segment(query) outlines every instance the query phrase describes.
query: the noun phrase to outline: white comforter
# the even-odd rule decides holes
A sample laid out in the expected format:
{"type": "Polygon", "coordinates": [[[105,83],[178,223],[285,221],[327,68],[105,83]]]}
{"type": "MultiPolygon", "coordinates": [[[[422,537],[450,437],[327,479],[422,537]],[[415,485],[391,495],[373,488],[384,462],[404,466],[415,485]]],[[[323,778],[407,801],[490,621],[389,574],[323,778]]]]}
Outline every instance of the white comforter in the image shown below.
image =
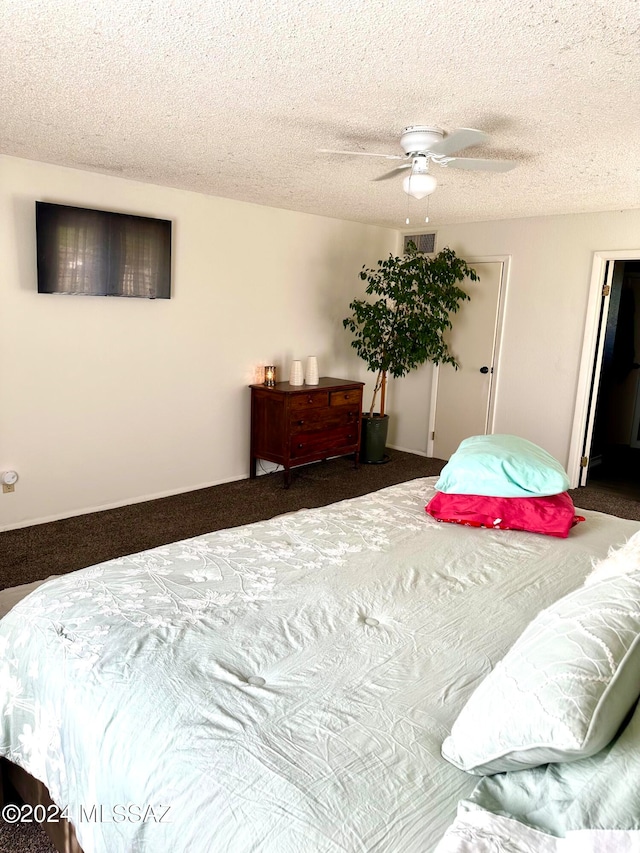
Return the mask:
{"type": "Polygon", "coordinates": [[[181,853],[246,853],[327,853],[369,851],[380,853],[424,853],[433,849],[477,781],[442,760],[439,747],[469,693],[503,654],[538,610],[580,584],[609,546],[622,544],[640,525],[591,512],[566,541],[525,533],[476,529],[436,523],[424,511],[435,481],[429,477],[353,500],[192,539],[76,572],[45,584],[0,620],[0,753],[46,783],[57,805],[67,807],[85,853],[181,853]]]}

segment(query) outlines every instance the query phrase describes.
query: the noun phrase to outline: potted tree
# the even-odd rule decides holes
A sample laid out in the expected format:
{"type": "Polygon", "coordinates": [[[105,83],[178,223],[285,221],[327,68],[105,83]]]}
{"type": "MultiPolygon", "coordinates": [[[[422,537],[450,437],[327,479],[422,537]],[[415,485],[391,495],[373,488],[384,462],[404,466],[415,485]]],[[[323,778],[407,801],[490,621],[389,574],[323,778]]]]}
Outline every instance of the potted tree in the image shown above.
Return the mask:
{"type": "Polygon", "coordinates": [[[377,298],[373,300],[354,299],[349,306],[353,314],[343,320],[343,326],[354,334],[352,345],[371,371],[377,373],[369,411],[363,414],[362,425],[361,460],[372,463],[383,461],[388,429],[388,416],[385,412],[387,374],[399,378],[428,361],[458,366],[443,337],[443,333],[452,326],[450,315],[458,311],[461,302],[470,298],[458,285],[467,277],[473,281],[479,280],[476,272],[447,247],[432,257],[419,253],[414,243],[409,242],[404,257],[391,256],[377,262],[377,269],[361,268],[360,278],[367,282],[366,293],[377,298]],[[380,394],[380,412],[373,412],[380,394]]]}

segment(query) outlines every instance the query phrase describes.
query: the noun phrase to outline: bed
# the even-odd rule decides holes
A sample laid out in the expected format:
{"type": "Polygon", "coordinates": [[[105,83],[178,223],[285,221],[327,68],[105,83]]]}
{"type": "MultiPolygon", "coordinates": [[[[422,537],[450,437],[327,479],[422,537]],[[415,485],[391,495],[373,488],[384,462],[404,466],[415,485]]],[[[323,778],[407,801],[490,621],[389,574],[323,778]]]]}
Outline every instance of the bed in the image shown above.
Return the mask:
{"type": "Polygon", "coordinates": [[[43,784],[69,820],[85,853],[154,853],[165,850],[282,853],[427,853],[434,850],[455,818],[459,803],[473,804],[478,778],[443,759],[440,748],[470,695],[500,661],[538,611],[580,586],[597,562],[640,530],[640,523],[589,511],[567,539],[508,530],[490,530],[439,523],[424,512],[437,478],[423,478],[335,504],[179,542],[64,575],[38,587],[0,619],[0,756],[43,784]]]}

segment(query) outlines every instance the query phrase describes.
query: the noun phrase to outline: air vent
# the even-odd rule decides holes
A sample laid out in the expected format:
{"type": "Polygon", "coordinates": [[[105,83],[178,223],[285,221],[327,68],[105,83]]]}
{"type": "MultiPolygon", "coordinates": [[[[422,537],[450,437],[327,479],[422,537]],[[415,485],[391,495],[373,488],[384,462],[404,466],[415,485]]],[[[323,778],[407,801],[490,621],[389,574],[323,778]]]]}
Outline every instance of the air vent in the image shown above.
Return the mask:
{"type": "Polygon", "coordinates": [[[411,241],[416,245],[419,252],[427,254],[433,253],[435,252],[436,232],[413,235],[404,235],[404,251],[406,252],[408,243],[411,241]]]}

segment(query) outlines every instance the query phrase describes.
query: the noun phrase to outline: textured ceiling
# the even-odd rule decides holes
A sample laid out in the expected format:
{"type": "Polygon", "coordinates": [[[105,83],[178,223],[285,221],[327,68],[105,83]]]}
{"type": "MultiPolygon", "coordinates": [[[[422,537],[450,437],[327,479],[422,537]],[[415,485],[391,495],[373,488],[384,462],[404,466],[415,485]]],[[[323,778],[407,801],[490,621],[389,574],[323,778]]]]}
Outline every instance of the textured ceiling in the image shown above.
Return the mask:
{"type": "MultiPolygon", "coordinates": [[[[408,200],[399,180],[371,181],[394,165],[382,159],[319,154],[320,147],[400,153],[399,135],[406,124],[480,128],[491,135],[488,145],[465,151],[464,155],[517,159],[517,168],[505,174],[463,172],[433,167],[440,184],[430,199],[431,224],[640,207],[640,3],[636,0],[238,0],[0,0],[0,152],[230,198],[403,229],[408,200]]],[[[423,220],[426,202],[410,201],[412,224],[423,220]]]]}

